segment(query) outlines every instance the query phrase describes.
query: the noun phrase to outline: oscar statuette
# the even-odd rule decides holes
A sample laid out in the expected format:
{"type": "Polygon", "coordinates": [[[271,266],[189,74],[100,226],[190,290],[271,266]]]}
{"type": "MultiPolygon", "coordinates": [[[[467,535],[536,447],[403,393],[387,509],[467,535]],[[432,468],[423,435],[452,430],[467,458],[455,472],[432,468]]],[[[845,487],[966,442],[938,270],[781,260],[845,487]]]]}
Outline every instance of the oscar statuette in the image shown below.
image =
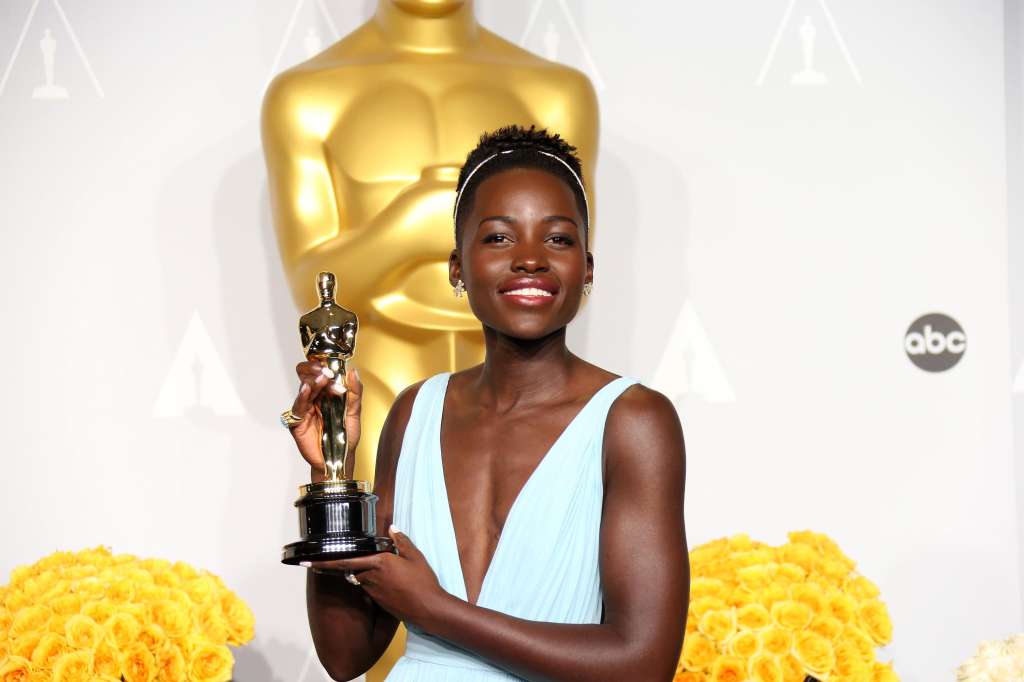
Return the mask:
{"type": "MultiPolygon", "coordinates": [[[[321,442],[325,465],[325,480],[300,486],[300,496],[295,505],[299,512],[300,540],[284,546],[282,563],[294,565],[306,561],[323,561],[357,556],[393,550],[390,538],[377,536],[375,507],[378,499],[369,489],[368,482],[348,479],[345,472],[350,472],[347,434],[345,430],[346,394],[338,395],[325,388],[318,402],[323,424],[321,442]]],[[[335,373],[334,382],[344,387],[348,361],[354,353],[358,323],[356,315],[335,302],[335,278],[332,272],[320,272],[316,278],[320,305],[299,319],[300,336],[307,359],[321,361],[335,373]]]]}

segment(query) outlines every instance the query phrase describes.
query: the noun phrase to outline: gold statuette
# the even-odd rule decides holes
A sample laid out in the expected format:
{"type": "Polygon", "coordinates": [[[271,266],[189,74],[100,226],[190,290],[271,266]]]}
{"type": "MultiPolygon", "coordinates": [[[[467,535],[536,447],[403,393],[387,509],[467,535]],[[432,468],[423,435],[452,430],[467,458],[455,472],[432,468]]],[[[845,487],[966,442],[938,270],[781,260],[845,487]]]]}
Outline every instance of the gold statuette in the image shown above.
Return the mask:
{"type": "MultiPolygon", "coordinates": [[[[299,510],[300,540],[285,546],[282,561],[287,564],[336,559],[393,550],[390,538],[376,536],[376,495],[372,494],[366,481],[357,481],[347,477],[353,463],[349,461],[348,442],[345,426],[346,394],[337,395],[326,389],[318,400],[323,424],[321,442],[325,465],[325,480],[300,487],[300,497],[294,504],[299,510]]],[[[358,321],[355,314],[337,304],[334,299],[336,282],[332,272],[320,272],[316,278],[320,305],[301,317],[299,323],[300,336],[307,359],[321,361],[335,373],[335,382],[343,386],[347,370],[347,362],[354,354],[358,321]]]]}

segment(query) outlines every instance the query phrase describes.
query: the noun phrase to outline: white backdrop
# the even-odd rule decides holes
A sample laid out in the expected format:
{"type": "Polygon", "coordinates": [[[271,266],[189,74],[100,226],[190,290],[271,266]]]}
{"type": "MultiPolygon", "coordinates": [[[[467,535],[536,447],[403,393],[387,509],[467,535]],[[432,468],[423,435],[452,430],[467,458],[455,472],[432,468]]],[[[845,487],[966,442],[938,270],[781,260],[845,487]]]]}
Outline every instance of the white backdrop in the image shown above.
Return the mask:
{"type": "MultiPolygon", "coordinates": [[[[905,682],[946,680],[979,640],[1022,631],[1023,474],[1014,466],[1013,421],[1024,434],[1024,361],[1022,19],[1018,0],[782,0],[663,3],[602,0],[480,0],[478,14],[485,25],[511,40],[584,70],[597,86],[601,107],[595,295],[571,331],[573,349],[612,370],[641,377],[677,399],[688,444],[687,526],[691,546],[741,530],[772,545],[784,542],[786,530],[809,528],[827,533],[879,584],[894,621],[894,643],[885,651],[905,682]],[[921,371],[903,350],[910,323],[933,311],[952,317],[967,335],[967,352],[946,372],[921,371]],[[824,82],[806,86],[806,59],[824,82]]],[[[0,0],[0,259],[3,486],[0,498],[0,576],[51,551],[106,543],[121,551],[185,560],[220,573],[256,610],[257,640],[238,652],[237,680],[287,682],[326,679],[312,653],[304,612],[303,572],[278,565],[280,546],[296,536],[293,494],[306,472],[275,416],[292,400],[299,350],[293,310],[275,250],[258,129],[260,97],[269,77],[364,21],[374,3],[351,0],[231,0],[169,3],[144,0],[0,0]],[[41,42],[49,29],[55,50],[53,79],[48,89],[41,42]]]]}

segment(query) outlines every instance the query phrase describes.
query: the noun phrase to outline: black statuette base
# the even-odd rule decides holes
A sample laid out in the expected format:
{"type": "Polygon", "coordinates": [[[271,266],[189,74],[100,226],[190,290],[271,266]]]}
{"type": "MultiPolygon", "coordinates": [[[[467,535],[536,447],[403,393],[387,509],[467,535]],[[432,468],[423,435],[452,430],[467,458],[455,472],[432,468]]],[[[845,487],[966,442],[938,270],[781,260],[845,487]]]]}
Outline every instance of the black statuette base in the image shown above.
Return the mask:
{"type": "Polygon", "coordinates": [[[286,545],[283,551],[282,562],[291,566],[306,561],[326,561],[353,557],[394,550],[390,538],[377,536],[375,508],[378,497],[366,491],[367,487],[363,481],[338,481],[311,484],[300,488],[301,497],[294,503],[299,512],[300,540],[286,545]]]}

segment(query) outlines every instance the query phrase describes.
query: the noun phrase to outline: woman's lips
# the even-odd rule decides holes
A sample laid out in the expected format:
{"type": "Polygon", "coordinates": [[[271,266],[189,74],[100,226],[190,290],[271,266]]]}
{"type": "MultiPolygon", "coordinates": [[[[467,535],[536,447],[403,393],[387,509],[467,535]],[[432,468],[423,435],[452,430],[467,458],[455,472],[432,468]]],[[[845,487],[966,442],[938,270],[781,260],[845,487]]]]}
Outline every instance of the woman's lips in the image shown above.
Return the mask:
{"type": "Polygon", "coordinates": [[[522,287],[501,292],[500,295],[510,301],[520,305],[529,306],[538,306],[546,304],[554,299],[553,293],[543,289],[532,287],[522,287]]]}

